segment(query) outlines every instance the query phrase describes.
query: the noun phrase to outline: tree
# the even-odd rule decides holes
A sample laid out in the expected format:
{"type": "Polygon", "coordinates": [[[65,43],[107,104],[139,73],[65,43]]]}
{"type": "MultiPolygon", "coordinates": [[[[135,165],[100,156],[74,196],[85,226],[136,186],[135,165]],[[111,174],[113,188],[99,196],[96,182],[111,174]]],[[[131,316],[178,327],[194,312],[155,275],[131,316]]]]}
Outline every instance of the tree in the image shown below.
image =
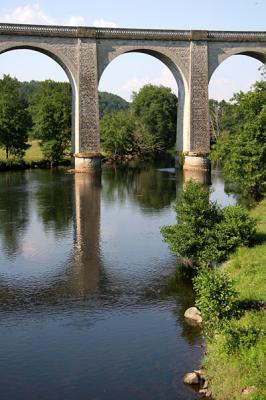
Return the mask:
{"type": "Polygon", "coordinates": [[[224,176],[227,182],[235,183],[243,196],[258,199],[265,189],[266,179],[266,82],[261,81],[256,83],[250,91],[246,93],[241,92],[235,95],[233,99],[234,104],[234,122],[227,133],[221,136],[212,150],[212,159],[221,161],[223,165],[224,176]]]}
{"type": "Polygon", "coordinates": [[[219,137],[230,130],[232,126],[234,126],[238,122],[235,113],[235,104],[224,101],[226,100],[219,101],[211,99],[210,98],[209,103],[210,128],[211,143],[216,143],[219,137]]]}
{"type": "Polygon", "coordinates": [[[132,153],[134,149],[133,134],[135,126],[134,121],[130,112],[128,111],[117,111],[119,112],[108,113],[104,115],[100,122],[101,143],[103,150],[107,152],[109,156],[110,155],[114,155],[116,157],[121,157],[132,153]]]}
{"type": "Polygon", "coordinates": [[[162,86],[146,85],[137,93],[133,93],[132,110],[134,116],[142,128],[142,132],[146,132],[147,136],[152,135],[158,144],[158,150],[162,151],[170,148],[174,146],[176,141],[177,104],[177,97],[172,93],[170,89],[162,86]]]}
{"type": "Polygon", "coordinates": [[[27,108],[28,105],[25,99],[21,94],[19,88],[19,83],[16,78],[12,78],[8,75],[4,75],[3,79],[0,80],[0,146],[5,148],[7,160],[11,154],[22,157],[27,147],[28,132],[31,126],[31,118],[27,108]]]}
{"type": "Polygon", "coordinates": [[[255,232],[255,223],[241,206],[229,206],[222,209],[214,202],[209,201],[209,193],[197,182],[190,180],[185,186],[182,191],[179,199],[174,206],[177,216],[177,224],[172,226],[166,226],[162,227],[161,231],[165,240],[168,244],[171,250],[178,256],[185,260],[191,267],[208,266],[215,262],[222,262],[238,245],[248,245],[253,237],[255,232]]]}
{"type": "Polygon", "coordinates": [[[30,109],[32,113],[33,123],[33,137],[41,140],[41,146],[44,152],[44,155],[48,158],[50,162],[58,162],[64,157],[65,151],[69,148],[71,139],[71,89],[69,83],[61,82],[54,82],[50,80],[47,80],[40,83],[30,98],[30,109]]]}

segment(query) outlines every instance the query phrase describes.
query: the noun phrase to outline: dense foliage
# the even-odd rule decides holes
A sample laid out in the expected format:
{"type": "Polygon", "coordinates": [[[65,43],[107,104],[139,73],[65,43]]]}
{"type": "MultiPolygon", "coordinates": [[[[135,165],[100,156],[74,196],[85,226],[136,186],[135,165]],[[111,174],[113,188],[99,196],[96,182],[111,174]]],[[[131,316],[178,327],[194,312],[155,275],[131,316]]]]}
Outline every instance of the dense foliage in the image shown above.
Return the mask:
{"type": "Polygon", "coordinates": [[[103,149],[109,154],[117,157],[121,157],[127,154],[132,154],[134,147],[133,133],[134,131],[134,121],[130,112],[128,111],[119,111],[104,115],[100,123],[101,133],[101,141],[103,149]]]}
{"type": "Polygon", "coordinates": [[[20,91],[19,81],[6,75],[0,81],[0,146],[5,148],[6,156],[7,160],[11,154],[22,157],[27,147],[28,132],[31,127],[31,116],[27,109],[28,106],[27,101],[20,91]]]}
{"type": "Polygon", "coordinates": [[[174,206],[177,216],[177,225],[161,227],[161,231],[172,252],[187,262],[191,267],[208,266],[215,262],[219,262],[225,260],[229,253],[233,251],[238,245],[248,245],[251,241],[255,232],[255,223],[241,206],[229,206],[222,209],[218,206],[216,202],[209,201],[209,193],[198,183],[191,180],[184,186],[179,198],[174,206]]]}
{"type": "Polygon", "coordinates": [[[227,128],[219,137],[216,144],[213,148],[211,156],[213,160],[222,162],[225,179],[228,182],[234,183],[244,197],[251,197],[255,199],[259,198],[265,189],[266,181],[266,82],[261,81],[256,83],[252,89],[246,93],[241,92],[235,95],[232,101],[231,108],[231,112],[226,115],[229,122],[227,128]]]}
{"type": "Polygon", "coordinates": [[[64,82],[56,82],[49,80],[41,82],[41,83],[33,93],[30,98],[30,109],[32,114],[33,124],[33,129],[32,136],[40,140],[43,153],[44,153],[45,158],[51,162],[58,162],[63,159],[66,149],[70,146],[71,134],[71,93],[69,84],[64,82]]]}
{"type": "Polygon", "coordinates": [[[228,320],[237,315],[239,311],[238,308],[237,293],[234,287],[233,281],[225,274],[221,273],[215,269],[208,269],[204,268],[193,280],[193,285],[196,295],[196,305],[200,310],[204,323],[205,333],[210,337],[219,329],[224,328],[228,320]]]}
{"type": "Polygon", "coordinates": [[[122,157],[129,154],[145,157],[146,156],[155,156],[160,153],[172,148],[175,144],[176,138],[177,100],[176,96],[172,94],[170,89],[160,86],[146,85],[138,93],[134,93],[132,103],[129,110],[116,112],[104,115],[100,122],[101,138],[102,148],[107,154],[122,157]]]}
{"type": "Polygon", "coordinates": [[[177,104],[177,97],[172,93],[170,88],[159,86],[149,85],[144,86],[138,93],[133,93],[132,110],[134,116],[138,122],[138,124],[142,126],[143,133],[146,132],[147,134],[155,137],[156,141],[160,143],[162,150],[165,150],[174,146],[176,141],[177,104]]]}

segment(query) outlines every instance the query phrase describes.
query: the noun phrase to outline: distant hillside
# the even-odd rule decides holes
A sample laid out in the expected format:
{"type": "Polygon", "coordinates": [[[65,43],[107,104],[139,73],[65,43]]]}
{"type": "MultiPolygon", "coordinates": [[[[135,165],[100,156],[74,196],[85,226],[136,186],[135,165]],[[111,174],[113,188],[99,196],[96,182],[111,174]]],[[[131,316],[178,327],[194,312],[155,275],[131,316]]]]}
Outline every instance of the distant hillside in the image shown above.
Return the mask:
{"type": "Polygon", "coordinates": [[[119,96],[111,93],[105,92],[99,92],[99,105],[100,119],[106,113],[116,111],[120,111],[128,109],[129,105],[129,103],[125,100],[119,96]]]}
{"type": "MultiPolygon", "coordinates": [[[[125,100],[119,96],[111,93],[105,92],[99,92],[99,109],[100,119],[106,113],[112,112],[115,111],[125,110],[129,107],[129,103],[125,100]]],[[[21,82],[21,91],[25,97],[28,101],[29,103],[29,98],[35,91],[39,86],[41,82],[39,81],[33,81],[35,80],[28,82],[21,82]]]]}

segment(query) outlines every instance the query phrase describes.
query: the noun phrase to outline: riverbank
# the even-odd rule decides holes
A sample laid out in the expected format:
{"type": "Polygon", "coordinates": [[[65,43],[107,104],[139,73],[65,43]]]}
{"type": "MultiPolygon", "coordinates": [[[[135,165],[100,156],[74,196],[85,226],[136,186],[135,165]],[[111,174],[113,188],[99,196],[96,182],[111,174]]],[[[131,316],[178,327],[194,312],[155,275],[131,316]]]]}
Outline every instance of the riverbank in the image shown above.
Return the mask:
{"type": "MultiPolygon", "coordinates": [[[[244,398],[250,400],[261,400],[266,399],[266,387],[265,383],[266,369],[266,346],[265,335],[261,335],[254,345],[248,346],[243,342],[236,351],[226,352],[225,347],[226,338],[224,334],[220,334],[211,342],[207,342],[207,353],[203,360],[203,367],[206,372],[214,400],[236,400],[244,398]]],[[[239,300],[245,304],[246,310],[244,314],[239,320],[233,319],[229,322],[229,328],[236,330],[240,328],[252,327],[252,332],[256,331],[265,330],[266,324],[266,310],[264,305],[266,301],[266,198],[249,213],[252,217],[256,218],[258,226],[257,233],[257,242],[255,246],[251,248],[241,248],[225,263],[220,267],[235,281],[235,287],[239,294],[239,300]]],[[[249,340],[254,339],[250,336],[249,340]]]]}
{"type": "MultiPolygon", "coordinates": [[[[6,159],[4,149],[0,149],[0,171],[14,171],[39,168],[42,169],[47,169],[51,168],[51,164],[49,161],[45,160],[38,140],[29,141],[30,147],[26,150],[24,158],[20,158],[12,156],[8,159],[6,159]]],[[[58,165],[62,166],[70,166],[70,158],[66,158],[58,165]]]]}

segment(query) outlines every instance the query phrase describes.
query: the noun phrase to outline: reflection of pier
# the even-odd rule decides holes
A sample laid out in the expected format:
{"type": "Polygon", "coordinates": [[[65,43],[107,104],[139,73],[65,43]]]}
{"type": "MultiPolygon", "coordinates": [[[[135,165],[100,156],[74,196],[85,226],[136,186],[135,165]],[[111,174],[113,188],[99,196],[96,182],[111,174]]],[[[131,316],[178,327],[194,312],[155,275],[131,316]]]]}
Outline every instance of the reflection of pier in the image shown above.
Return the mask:
{"type": "MultiPolygon", "coordinates": [[[[101,266],[100,247],[100,210],[101,188],[101,176],[95,176],[93,177],[86,174],[76,174],[73,176],[72,195],[72,204],[70,205],[73,218],[74,231],[73,244],[73,249],[69,256],[61,267],[62,273],[52,279],[50,277],[44,278],[43,286],[35,287],[29,285],[26,291],[25,288],[3,282],[0,282],[0,291],[1,307],[10,306],[14,308],[22,306],[57,302],[62,298],[83,298],[97,291],[99,283],[101,266]]],[[[62,191],[62,204],[64,201],[62,191]]],[[[70,186],[70,181],[65,184],[70,186]]],[[[62,212],[66,212],[64,211],[62,205],[62,212]]]]}
{"type": "Polygon", "coordinates": [[[81,172],[80,174],[75,174],[74,179],[75,183],[74,188],[75,193],[74,200],[74,248],[73,266],[72,269],[74,276],[73,282],[78,285],[80,294],[86,294],[97,290],[99,284],[100,256],[100,211],[101,189],[101,175],[90,176],[81,172]]]}

